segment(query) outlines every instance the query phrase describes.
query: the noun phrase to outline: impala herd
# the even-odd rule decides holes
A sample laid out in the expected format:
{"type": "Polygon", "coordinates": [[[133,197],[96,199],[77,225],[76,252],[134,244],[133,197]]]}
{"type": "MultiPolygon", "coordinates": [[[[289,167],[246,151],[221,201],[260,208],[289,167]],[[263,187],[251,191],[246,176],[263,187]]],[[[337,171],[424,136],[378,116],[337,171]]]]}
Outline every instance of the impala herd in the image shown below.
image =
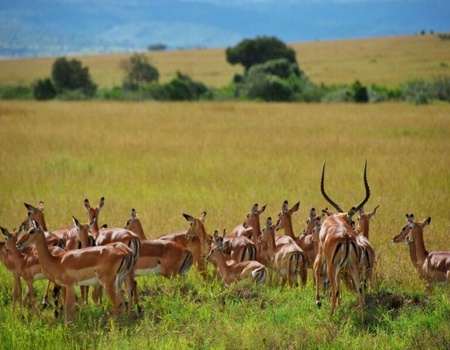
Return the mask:
{"type": "MultiPolygon", "coordinates": [[[[212,236],[206,232],[204,223],[206,212],[202,212],[198,218],[183,213],[190,226],[186,231],[164,235],[154,239],[147,239],[138,215],[133,208],[124,228],[99,227],[99,215],[106,201],[102,197],[97,207],[91,206],[87,198],[84,202],[88,222],[82,223],[73,216],[73,226],[52,231],[48,230],[45,222],[43,201],[36,206],[25,203],[27,217],[13,233],[1,227],[5,242],[1,243],[0,257],[4,265],[13,275],[12,306],[25,306],[28,300],[32,307],[37,308],[33,281],[46,278],[48,282],[42,305],[47,305],[48,294],[52,284],[56,317],[58,313],[60,289],[66,322],[71,322],[75,319],[77,300],[76,287],[80,286],[80,303],[88,303],[89,286],[93,287],[92,298],[95,303],[102,303],[103,289],[113,305],[112,316],[125,312],[129,315],[134,304],[139,312],[142,308],[136,278],[143,275],[155,274],[170,278],[179,275],[185,275],[193,265],[204,279],[208,278],[208,263],[212,263],[214,272],[226,287],[245,278],[251,279],[256,283],[264,283],[294,287],[307,284],[307,270],[312,270],[312,277],[315,284],[315,298],[318,308],[322,303],[320,291],[331,287],[331,297],[330,318],[340,300],[340,279],[357,294],[362,322],[364,322],[364,292],[368,289],[375,264],[375,251],[369,240],[369,221],[377,212],[378,206],[368,213],[363,210],[370,196],[366,161],[363,178],[366,195],[360,203],[345,213],[325,192],[325,163],[322,170],[321,192],[326,201],[337,210],[335,214],[325,209],[319,212],[312,208],[307,219],[305,229],[297,236],[293,229],[292,216],[299,209],[300,201],[289,208],[287,199],[283,202],[277,218],[267,217],[261,226],[261,216],[267,207],[254,204],[242,224],[237,226],[227,235],[224,229],[221,235],[216,229],[212,236]],[[26,290],[22,297],[21,279],[25,282],[26,290]],[[358,213],[358,226],[353,220],[353,216],[358,213]]],[[[412,263],[429,288],[435,283],[450,282],[450,251],[426,251],[422,231],[430,223],[431,217],[419,222],[411,215],[406,215],[407,223],[393,239],[393,243],[404,242],[408,244],[412,263]]]]}

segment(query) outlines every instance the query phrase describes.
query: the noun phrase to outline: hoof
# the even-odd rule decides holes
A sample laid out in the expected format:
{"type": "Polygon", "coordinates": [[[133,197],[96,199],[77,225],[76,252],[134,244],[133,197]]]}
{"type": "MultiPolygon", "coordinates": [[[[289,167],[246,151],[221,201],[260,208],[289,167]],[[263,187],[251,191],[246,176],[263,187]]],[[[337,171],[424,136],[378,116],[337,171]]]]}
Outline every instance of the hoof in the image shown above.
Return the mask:
{"type": "Polygon", "coordinates": [[[316,301],[316,304],[318,308],[321,308],[322,304],[322,302],[320,301],[316,301]]]}

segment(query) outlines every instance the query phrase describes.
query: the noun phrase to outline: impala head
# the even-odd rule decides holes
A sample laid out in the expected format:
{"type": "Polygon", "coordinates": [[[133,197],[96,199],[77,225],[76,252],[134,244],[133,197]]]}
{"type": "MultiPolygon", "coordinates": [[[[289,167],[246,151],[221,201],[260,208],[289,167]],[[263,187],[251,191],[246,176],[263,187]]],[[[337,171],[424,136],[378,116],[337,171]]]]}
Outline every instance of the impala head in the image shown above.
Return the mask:
{"type": "Polygon", "coordinates": [[[250,212],[248,213],[243,225],[246,228],[255,227],[259,228],[259,217],[265,210],[267,205],[262,206],[259,210],[259,208],[258,203],[255,203],[252,208],[250,212]]]}
{"type": "Polygon", "coordinates": [[[40,226],[38,222],[34,221],[30,221],[29,226],[31,227],[24,234],[20,236],[16,244],[16,246],[19,250],[23,250],[27,247],[35,246],[41,237],[42,236],[44,236],[44,232],[41,226],[40,226]]]}
{"type": "Polygon", "coordinates": [[[322,217],[318,216],[316,216],[313,222],[314,226],[311,232],[310,238],[311,242],[319,242],[319,235],[321,227],[321,221],[322,217]]]}
{"type": "Polygon", "coordinates": [[[47,231],[47,229],[46,225],[43,210],[44,212],[44,205],[43,201],[40,201],[37,207],[35,207],[31,204],[25,203],[24,204],[27,210],[27,217],[25,220],[22,224],[23,225],[28,226],[28,222],[33,220],[39,223],[39,225],[44,229],[42,230],[47,231]]]}
{"type": "Polygon", "coordinates": [[[329,203],[341,214],[340,216],[344,217],[347,222],[351,227],[352,223],[352,219],[353,215],[361,209],[365,205],[368,200],[370,196],[370,190],[367,179],[367,159],[365,162],[363,179],[366,193],[364,198],[356,207],[352,207],[346,214],[336,202],[335,202],[326,194],[324,186],[325,170],[325,163],[324,163],[322,172],[321,183],[321,192],[324,197],[327,201],[329,203]]]}
{"type": "Polygon", "coordinates": [[[12,247],[11,246],[16,244],[17,240],[17,238],[21,232],[24,228],[24,227],[25,226],[21,225],[18,230],[14,229],[13,232],[9,232],[6,228],[0,227],[2,233],[5,239],[5,246],[3,247],[4,251],[10,251],[12,247]]]}
{"type": "Polygon", "coordinates": [[[268,217],[266,221],[265,225],[262,230],[262,234],[258,237],[258,242],[261,243],[266,242],[270,240],[274,240],[275,238],[275,233],[276,227],[272,222],[272,218],[270,217],[268,217]]]}
{"type": "Polygon", "coordinates": [[[129,230],[135,232],[135,228],[139,226],[142,227],[140,221],[140,219],[134,208],[132,208],[130,214],[130,218],[127,220],[124,228],[129,230]]]}
{"type": "Polygon", "coordinates": [[[431,217],[426,218],[421,222],[414,221],[414,214],[406,214],[407,224],[403,226],[399,234],[396,235],[393,239],[393,243],[405,242],[406,243],[412,243],[414,240],[414,232],[422,231],[425,226],[429,225],[431,221],[431,217]]]}
{"type": "Polygon", "coordinates": [[[304,235],[308,235],[312,234],[314,229],[316,226],[316,221],[318,220],[320,225],[322,219],[325,215],[325,214],[324,210],[327,210],[327,208],[322,211],[320,214],[316,214],[316,212],[315,208],[311,208],[309,216],[307,220],[306,221],[306,227],[303,231],[302,234],[304,235]]]}
{"type": "Polygon", "coordinates": [[[84,206],[87,212],[88,216],[88,220],[90,221],[94,218],[96,218],[97,221],[98,219],[99,212],[100,212],[104,205],[105,200],[103,196],[99,201],[99,205],[94,207],[91,206],[88,199],[85,199],[84,202],[84,206]]]}
{"type": "Polygon", "coordinates": [[[190,223],[190,226],[186,234],[186,239],[189,240],[198,239],[202,239],[207,236],[207,234],[204,226],[204,222],[206,215],[206,211],[203,211],[198,218],[194,218],[194,217],[188,214],[183,214],[184,218],[190,223]]]}
{"type": "Polygon", "coordinates": [[[278,215],[278,219],[276,224],[275,226],[277,231],[284,228],[285,226],[288,222],[292,222],[292,214],[297,211],[298,211],[300,205],[300,201],[298,201],[290,210],[288,207],[288,202],[289,201],[285,200],[282,205],[281,210],[278,215]]]}
{"type": "Polygon", "coordinates": [[[209,253],[206,258],[207,262],[215,262],[216,260],[215,256],[220,252],[224,251],[224,241],[226,234],[226,229],[224,229],[223,232],[222,236],[219,236],[219,234],[217,230],[214,231],[212,242],[212,247],[209,253]]]}
{"type": "Polygon", "coordinates": [[[364,212],[364,207],[359,208],[358,223],[358,228],[359,232],[362,232],[368,234],[369,232],[369,223],[371,218],[376,214],[379,207],[379,205],[377,205],[372,211],[368,212],[369,213],[364,212]]]}

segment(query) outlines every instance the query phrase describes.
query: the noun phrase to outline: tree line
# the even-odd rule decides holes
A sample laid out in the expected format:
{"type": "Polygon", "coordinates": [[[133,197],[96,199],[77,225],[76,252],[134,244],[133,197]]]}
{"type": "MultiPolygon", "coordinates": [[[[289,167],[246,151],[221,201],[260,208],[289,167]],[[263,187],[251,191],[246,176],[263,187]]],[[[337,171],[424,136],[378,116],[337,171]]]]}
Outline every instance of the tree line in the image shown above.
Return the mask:
{"type": "Polygon", "coordinates": [[[225,52],[227,62],[232,65],[241,64],[244,69],[243,73],[235,75],[227,86],[216,88],[209,87],[202,83],[179,71],[172,80],[164,84],[159,82],[159,70],[149,62],[145,54],[135,53],[128,59],[121,62],[120,67],[125,74],[121,86],[99,89],[89,74],[89,69],[76,59],[69,60],[64,57],[56,59],[52,67],[51,76],[35,81],[31,87],[0,87],[0,99],[17,98],[34,98],[38,100],[58,99],[69,100],[85,99],[132,100],[188,101],[203,100],[219,101],[234,100],[255,100],[273,102],[353,102],[362,103],[392,100],[404,100],[419,104],[426,104],[433,100],[440,100],[450,102],[450,77],[436,77],[430,82],[419,79],[409,81],[396,88],[389,88],[377,85],[366,86],[357,80],[350,85],[330,86],[315,83],[301,70],[297,60],[295,51],[277,38],[264,36],[253,39],[245,39],[233,47],[228,47],[225,52]]]}

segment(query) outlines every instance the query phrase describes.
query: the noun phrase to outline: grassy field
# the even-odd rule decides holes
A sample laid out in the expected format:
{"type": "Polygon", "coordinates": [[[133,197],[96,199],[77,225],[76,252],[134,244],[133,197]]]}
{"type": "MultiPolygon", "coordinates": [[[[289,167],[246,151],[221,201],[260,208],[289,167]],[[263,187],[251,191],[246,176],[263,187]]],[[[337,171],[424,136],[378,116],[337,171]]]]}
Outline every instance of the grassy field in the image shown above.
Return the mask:
{"type": "MultiPolygon", "coordinates": [[[[372,194],[366,209],[380,205],[377,215],[372,219],[371,241],[379,257],[372,289],[366,296],[366,324],[360,325],[356,296],[344,288],[343,301],[332,319],[328,318],[329,300],[325,299],[322,309],[316,309],[312,281],[303,288],[280,290],[271,286],[255,286],[243,283],[226,290],[216,281],[203,281],[193,269],[185,278],[167,280],[157,277],[148,277],[138,280],[144,305],[144,315],[110,322],[107,317],[108,305],[80,307],[76,324],[69,327],[54,319],[49,309],[35,315],[29,309],[11,312],[11,274],[0,266],[0,348],[25,348],[118,349],[131,347],[157,349],[285,349],[344,348],[373,349],[448,348],[450,344],[450,303],[448,288],[438,288],[429,295],[411,264],[406,246],[390,243],[405,223],[405,213],[414,213],[418,219],[433,217],[425,232],[427,249],[450,249],[450,203],[448,199],[450,191],[450,122],[448,105],[417,106],[406,104],[354,105],[223,103],[4,102],[0,100],[0,190],[2,201],[0,208],[0,225],[12,229],[26,217],[24,202],[34,204],[43,199],[48,229],[70,226],[72,215],[83,221],[88,220],[82,203],[86,197],[95,205],[103,195],[106,202],[100,216],[100,223],[123,227],[132,207],[140,214],[148,238],[188,228],[182,213],[198,216],[205,209],[208,233],[229,229],[242,222],[253,203],[268,204],[262,219],[276,216],[286,198],[291,205],[300,200],[300,210],[294,217],[294,229],[300,234],[311,207],[322,208],[329,206],[320,194],[320,176],[323,163],[327,162],[326,188],[330,196],[346,210],[364,198],[362,176],[364,161],[368,160],[368,178],[372,194]]],[[[41,294],[44,284],[37,282],[41,294]]]]}
{"type": "MultiPolygon", "coordinates": [[[[409,80],[417,78],[429,80],[436,76],[450,74],[450,43],[439,39],[438,35],[426,35],[424,36],[404,36],[351,40],[324,41],[295,43],[291,44],[297,54],[297,60],[302,70],[317,84],[323,83],[327,85],[338,84],[351,84],[357,79],[366,85],[376,84],[388,87],[396,87],[409,80]]],[[[150,61],[160,71],[160,82],[167,82],[175,77],[177,70],[189,75],[194,79],[213,87],[223,87],[230,83],[235,73],[242,73],[242,67],[229,65],[226,61],[225,49],[200,49],[194,50],[146,53],[150,61]]],[[[29,84],[38,79],[50,76],[55,58],[35,58],[29,59],[0,60],[0,84],[29,84]]],[[[111,87],[122,84],[123,73],[119,67],[120,61],[128,58],[129,54],[113,54],[115,55],[83,56],[75,57],[88,67],[94,81],[101,87],[111,87]]]]}

